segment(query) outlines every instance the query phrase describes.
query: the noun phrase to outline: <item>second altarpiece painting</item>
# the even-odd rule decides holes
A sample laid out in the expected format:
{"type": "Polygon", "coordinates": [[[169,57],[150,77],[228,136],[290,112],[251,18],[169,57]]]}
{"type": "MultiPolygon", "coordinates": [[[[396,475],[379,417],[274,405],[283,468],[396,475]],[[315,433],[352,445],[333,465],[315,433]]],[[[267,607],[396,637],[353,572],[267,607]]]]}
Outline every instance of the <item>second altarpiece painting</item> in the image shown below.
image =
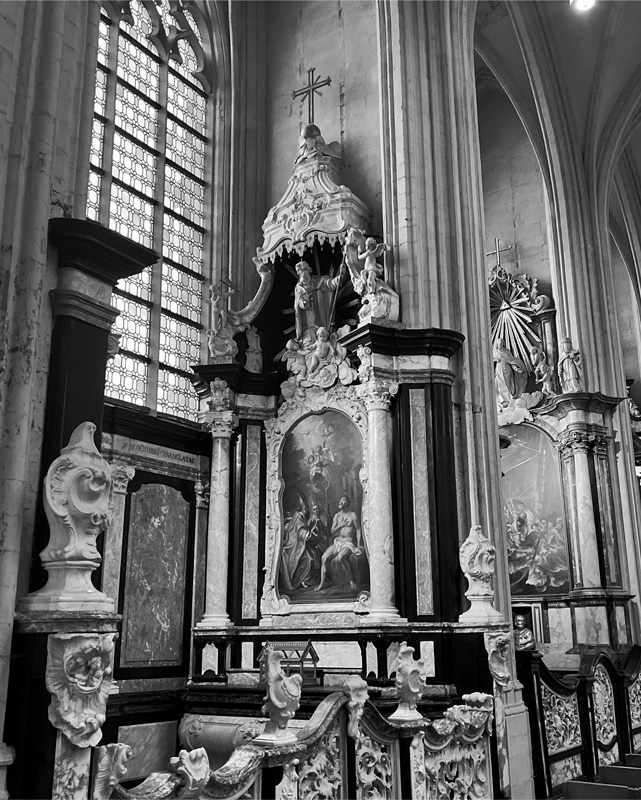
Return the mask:
{"type": "Polygon", "coordinates": [[[569,591],[567,540],[558,456],[552,442],[544,432],[531,424],[505,426],[500,430],[510,441],[510,446],[502,451],[501,461],[507,548],[512,596],[560,594],[569,591]]]}

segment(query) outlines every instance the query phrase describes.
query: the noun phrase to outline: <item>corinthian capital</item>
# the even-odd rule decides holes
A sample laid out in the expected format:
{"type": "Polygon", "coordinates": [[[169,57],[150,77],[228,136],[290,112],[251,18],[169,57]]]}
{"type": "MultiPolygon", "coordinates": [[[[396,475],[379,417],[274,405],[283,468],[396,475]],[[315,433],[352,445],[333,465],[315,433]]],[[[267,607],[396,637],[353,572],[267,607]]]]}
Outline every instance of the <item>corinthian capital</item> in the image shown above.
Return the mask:
{"type": "Polygon", "coordinates": [[[211,434],[213,439],[220,438],[230,438],[233,432],[238,425],[238,417],[230,410],[225,411],[214,411],[208,412],[205,416],[205,421],[211,434]]]}
{"type": "Polygon", "coordinates": [[[368,412],[376,410],[388,411],[389,409],[392,397],[398,393],[398,384],[390,383],[376,379],[371,379],[360,385],[357,389],[359,395],[365,404],[368,412]]]}
{"type": "Polygon", "coordinates": [[[126,494],[128,485],[135,475],[135,469],[134,467],[117,464],[112,466],[112,485],[114,494],[126,494]]]}
{"type": "Polygon", "coordinates": [[[563,430],[557,441],[556,445],[562,455],[569,455],[573,453],[587,453],[597,444],[600,439],[595,432],[582,429],[563,430]]]}

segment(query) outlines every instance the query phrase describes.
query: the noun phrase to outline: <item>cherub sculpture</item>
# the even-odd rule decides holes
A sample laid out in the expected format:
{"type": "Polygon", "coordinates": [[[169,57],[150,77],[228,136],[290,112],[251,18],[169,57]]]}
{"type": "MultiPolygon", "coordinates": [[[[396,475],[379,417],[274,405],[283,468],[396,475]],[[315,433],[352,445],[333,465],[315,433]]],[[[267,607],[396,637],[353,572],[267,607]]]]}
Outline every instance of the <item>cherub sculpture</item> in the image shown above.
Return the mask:
{"type": "Polygon", "coordinates": [[[301,675],[297,674],[289,676],[284,673],[281,667],[281,661],[284,656],[282,652],[269,649],[266,654],[266,690],[265,703],[262,707],[262,712],[267,714],[269,718],[263,733],[253,740],[254,744],[276,744],[292,743],[296,741],[295,735],[287,730],[289,720],[294,717],[296,711],[299,707],[303,680],[301,675]]]}
{"type": "Polygon", "coordinates": [[[384,243],[377,244],[373,237],[367,237],[365,244],[365,250],[357,255],[359,260],[364,260],[364,265],[361,273],[361,277],[366,288],[366,293],[371,294],[376,293],[376,279],[383,274],[383,267],[377,263],[377,258],[390,248],[384,243]]]}

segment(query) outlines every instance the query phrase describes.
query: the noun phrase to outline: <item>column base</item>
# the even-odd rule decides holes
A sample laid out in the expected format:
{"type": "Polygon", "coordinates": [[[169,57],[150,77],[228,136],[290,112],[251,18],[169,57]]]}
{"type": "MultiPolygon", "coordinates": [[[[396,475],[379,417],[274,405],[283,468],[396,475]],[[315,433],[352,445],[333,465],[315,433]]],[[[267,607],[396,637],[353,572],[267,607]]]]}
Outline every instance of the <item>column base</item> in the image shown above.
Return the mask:
{"type": "Polygon", "coordinates": [[[195,630],[205,630],[231,628],[235,627],[227,615],[206,615],[202,619],[202,620],[195,625],[195,630]]]}
{"type": "Polygon", "coordinates": [[[505,621],[502,613],[496,610],[493,606],[491,598],[481,597],[468,597],[471,604],[470,609],[460,615],[458,621],[461,623],[471,625],[483,625],[489,623],[497,623],[505,621]]]}

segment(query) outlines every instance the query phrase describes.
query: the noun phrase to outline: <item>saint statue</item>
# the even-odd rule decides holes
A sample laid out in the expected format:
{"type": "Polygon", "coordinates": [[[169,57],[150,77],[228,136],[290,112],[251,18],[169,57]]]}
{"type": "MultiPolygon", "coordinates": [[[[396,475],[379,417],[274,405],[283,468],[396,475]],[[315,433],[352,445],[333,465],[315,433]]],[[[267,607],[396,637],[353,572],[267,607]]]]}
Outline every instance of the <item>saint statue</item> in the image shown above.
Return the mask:
{"type": "Polygon", "coordinates": [[[525,363],[519,358],[514,356],[506,346],[504,340],[499,338],[494,349],[495,371],[495,381],[498,400],[503,405],[507,405],[512,401],[519,398],[524,392],[528,377],[525,363]]]}
{"type": "Polygon", "coordinates": [[[361,274],[361,278],[366,288],[366,293],[376,293],[376,279],[383,274],[383,267],[377,263],[377,258],[390,248],[385,243],[377,244],[376,240],[372,237],[367,237],[365,245],[365,250],[358,254],[358,260],[364,260],[364,265],[361,274]]]}
{"type": "Polygon", "coordinates": [[[326,276],[312,276],[311,266],[304,260],[296,264],[296,272],[298,276],[298,280],[294,290],[294,304],[296,339],[299,343],[315,341],[318,328],[317,319],[317,314],[319,302],[318,293],[322,292],[329,293],[337,289],[341,279],[341,273],[331,279],[326,276]]]}
{"type": "Polygon", "coordinates": [[[563,393],[578,392],[582,390],[582,379],[581,356],[578,350],[574,349],[570,338],[566,337],[562,342],[562,352],[559,357],[558,366],[558,373],[563,393]]]}

